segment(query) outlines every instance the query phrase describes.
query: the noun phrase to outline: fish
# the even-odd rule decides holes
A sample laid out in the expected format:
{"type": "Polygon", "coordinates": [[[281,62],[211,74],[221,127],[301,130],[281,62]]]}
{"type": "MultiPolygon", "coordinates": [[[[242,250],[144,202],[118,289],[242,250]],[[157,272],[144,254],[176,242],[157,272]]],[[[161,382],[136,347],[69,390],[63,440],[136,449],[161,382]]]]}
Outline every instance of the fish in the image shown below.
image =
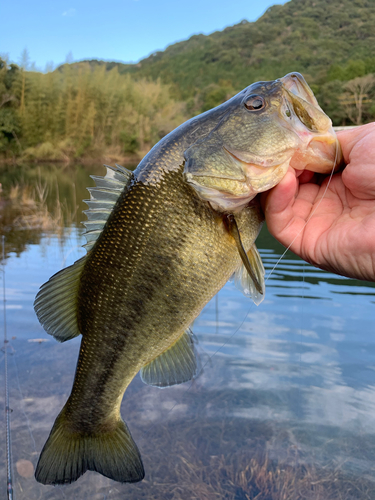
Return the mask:
{"type": "Polygon", "coordinates": [[[342,155],[330,119],[323,111],[302,75],[292,72],[281,79],[253,83],[225,103],[187,121],[162,139],[144,158],[133,173],[120,166],[107,166],[105,177],[93,176],[96,186],[88,189],[85,256],[53,276],[39,290],[34,305],[38,319],[46,331],[61,343],[82,335],[78,360],[71,394],[57,417],[40,455],[35,474],[36,480],[44,484],[64,484],[73,482],[88,470],[95,471],[115,481],[132,483],[142,480],[145,474],[140,451],[119,411],[126,388],[138,373],[144,383],[161,388],[189,381],[198,375],[199,365],[190,325],[209,301],[233,275],[237,286],[258,305],[263,300],[265,292],[264,268],[255,243],[264,219],[256,194],[273,188],[291,167],[329,173],[341,160],[342,155]]]}

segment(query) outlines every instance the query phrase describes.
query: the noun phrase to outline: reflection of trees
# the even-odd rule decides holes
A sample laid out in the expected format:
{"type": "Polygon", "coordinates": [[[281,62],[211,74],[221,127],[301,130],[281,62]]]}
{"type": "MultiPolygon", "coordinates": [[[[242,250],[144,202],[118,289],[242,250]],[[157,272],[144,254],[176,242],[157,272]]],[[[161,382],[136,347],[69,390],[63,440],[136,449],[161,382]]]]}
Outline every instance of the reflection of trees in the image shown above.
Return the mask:
{"type": "Polygon", "coordinates": [[[86,166],[78,165],[61,167],[47,164],[18,166],[16,169],[10,166],[4,166],[0,174],[0,179],[3,191],[0,196],[0,234],[6,234],[6,255],[13,251],[18,255],[23,252],[28,244],[38,244],[42,236],[48,234],[53,234],[63,238],[64,228],[74,226],[83,230],[81,222],[87,218],[81,211],[88,209],[82,200],[89,198],[89,194],[86,188],[93,185],[90,174],[105,175],[105,169],[101,163],[86,166]]]}
{"type": "Polygon", "coordinates": [[[7,256],[11,253],[16,253],[17,257],[25,250],[27,245],[32,244],[38,244],[42,236],[43,230],[39,228],[20,230],[20,229],[15,222],[21,214],[19,207],[15,207],[10,201],[0,201],[0,230],[1,234],[5,235],[5,256],[7,256]]]}
{"type": "Polygon", "coordinates": [[[55,201],[55,207],[51,210],[47,205],[47,198],[48,190],[45,184],[39,186],[34,190],[28,185],[21,186],[17,185],[13,187],[9,196],[0,202],[0,233],[5,236],[5,251],[6,257],[9,253],[13,252],[19,255],[25,250],[27,245],[32,244],[39,244],[42,236],[49,233],[56,235],[62,240],[64,236],[64,228],[72,223],[72,215],[67,206],[59,201],[59,197],[55,201]]]}
{"type": "MultiPolygon", "coordinates": [[[[51,233],[63,239],[64,228],[77,222],[76,218],[77,206],[76,189],[77,170],[63,172],[53,167],[43,166],[42,168],[36,167],[4,171],[1,176],[3,190],[2,199],[0,199],[0,234],[5,235],[5,255],[13,252],[19,255],[24,251],[29,244],[39,244],[42,237],[46,234],[51,233]]],[[[88,174],[84,171],[78,179],[88,184],[88,174]]]]}

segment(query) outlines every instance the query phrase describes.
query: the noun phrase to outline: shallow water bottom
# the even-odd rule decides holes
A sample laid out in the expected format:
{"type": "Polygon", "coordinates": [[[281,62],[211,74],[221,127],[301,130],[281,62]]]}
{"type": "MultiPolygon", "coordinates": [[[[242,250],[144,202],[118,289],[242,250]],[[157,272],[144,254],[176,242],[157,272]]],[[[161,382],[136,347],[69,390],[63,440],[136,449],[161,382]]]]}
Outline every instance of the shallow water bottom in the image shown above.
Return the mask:
{"type": "MultiPolygon", "coordinates": [[[[14,339],[11,343],[15,353],[9,356],[10,397],[13,402],[12,425],[12,437],[15,498],[56,499],[60,498],[89,499],[212,499],[221,498],[237,500],[256,499],[267,500],[322,499],[375,499],[375,473],[373,466],[375,435],[371,433],[348,432],[336,426],[307,424],[302,420],[285,418],[285,410],[296,395],[291,391],[263,391],[228,388],[217,383],[226,369],[226,358],[218,355],[213,363],[194,383],[164,390],[144,386],[138,376],[126,392],[122,412],[142,453],[146,472],[145,480],[136,484],[118,484],[93,472],[88,472],[73,485],[55,487],[39,485],[33,477],[24,477],[17,470],[19,462],[26,459],[35,466],[38,456],[59,409],[64,405],[72,381],[79,344],[77,341],[62,346],[51,342],[35,343],[14,339]],[[258,411],[258,417],[243,417],[246,409],[258,411]]],[[[5,484],[5,470],[0,471],[0,484],[5,484]]],[[[5,463],[5,451],[2,446],[0,460],[5,463]]]]}
{"type": "MultiPolygon", "coordinates": [[[[32,474],[42,448],[57,415],[68,397],[73,379],[79,347],[79,338],[60,345],[47,335],[38,324],[32,309],[33,298],[39,286],[53,273],[82,256],[80,234],[72,229],[64,241],[49,237],[28,246],[18,257],[11,254],[6,265],[9,385],[10,389],[13,484],[16,499],[144,499],[323,500],[375,499],[375,346],[373,335],[375,284],[354,282],[314,269],[288,254],[278,266],[268,281],[265,300],[257,309],[229,283],[206,307],[193,326],[202,367],[200,374],[193,382],[162,390],[145,386],[137,376],[126,391],[121,411],[141,452],[146,472],[145,480],[136,484],[120,484],[89,471],[73,484],[59,487],[45,486],[36,482],[32,474]]],[[[267,272],[272,269],[281,251],[266,234],[258,243],[267,272]]],[[[6,469],[0,469],[0,498],[6,497],[6,469]]],[[[0,353],[0,385],[4,385],[4,356],[0,353]]],[[[0,427],[0,441],[5,444],[5,425],[0,427]]],[[[5,464],[5,446],[0,446],[0,461],[5,464]]],[[[2,392],[0,404],[4,405],[2,392]]]]}

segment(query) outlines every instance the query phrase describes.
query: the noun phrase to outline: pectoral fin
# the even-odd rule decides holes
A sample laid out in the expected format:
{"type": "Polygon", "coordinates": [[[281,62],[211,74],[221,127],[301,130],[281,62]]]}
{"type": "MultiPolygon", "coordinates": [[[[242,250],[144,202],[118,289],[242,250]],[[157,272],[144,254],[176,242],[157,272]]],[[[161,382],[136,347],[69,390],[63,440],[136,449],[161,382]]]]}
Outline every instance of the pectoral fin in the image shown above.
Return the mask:
{"type": "Polygon", "coordinates": [[[178,384],[189,381],[196,375],[198,366],[196,354],[192,334],[189,330],[184,332],[180,338],[168,349],[142,368],[140,372],[141,378],[144,383],[162,388],[178,384]]]}
{"type": "Polygon", "coordinates": [[[257,281],[261,288],[261,293],[257,288],[252,278],[249,274],[244,264],[241,265],[234,275],[234,282],[236,287],[246,296],[251,298],[257,306],[263,301],[265,294],[265,283],[264,278],[265,272],[262,260],[254,243],[253,245],[247,254],[248,260],[255,275],[256,275],[257,281]]]}
{"type": "MultiPolygon", "coordinates": [[[[252,248],[249,253],[250,255],[246,254],[242,243],[240,234],[234,215],[230,214],[226,216],[227,218],[229,230],[235,241],[244,266],[258,293],[262,295],[264,294],[264,282],[262,287],[261,279],[259,281],[259,274],[257,271],[259,264],[260,257],[254,244],[252,248]],[[251,253],[251,250],[255,247],[255,253],[251,253]]],[[[264,275],[264,268],[263,273],[264,275]]]]}

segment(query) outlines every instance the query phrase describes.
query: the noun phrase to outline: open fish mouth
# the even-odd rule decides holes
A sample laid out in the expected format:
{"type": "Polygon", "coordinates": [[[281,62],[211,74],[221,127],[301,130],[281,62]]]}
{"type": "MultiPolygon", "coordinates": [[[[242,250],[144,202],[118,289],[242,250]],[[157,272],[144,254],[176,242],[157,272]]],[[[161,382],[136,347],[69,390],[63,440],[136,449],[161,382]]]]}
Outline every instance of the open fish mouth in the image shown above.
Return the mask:
{"type": "Polygon", "coordinates": [[[282,109],[283,117],[286,117],[285,125],[292,131],[298,135],[300,146],[295,150],[289,165],[296,169],[304,169],[327,174],[331,172],[332,168],[337,169],[343,161],[343,157],[340,144],[333,129],[332,123],[330,119],[323,111],[320,107],[313,93],[300,73],[291,73],[278,80],[282,83],[284,96],[284,101],[282,109]]]}
{"type": "Polygon", "coordinates": [[[185,165],[184,171],[185,179],[203,200],[210,202],[213,207],[220,211],[240,210],[258,194],[270,189],[280,182],[290,166],[298,170],[308,169],[315,172],[329,174],[334,167],[338,167],[342,160],[342,153],[330,119],[320,107],[313,93],[300,73],[291,73],[278,80],[269,82],[258,82],[248,87],[238,100],[238,107],[233,115],[225,115],[208,136],[191,145],[184,153],[185,165]]]}

